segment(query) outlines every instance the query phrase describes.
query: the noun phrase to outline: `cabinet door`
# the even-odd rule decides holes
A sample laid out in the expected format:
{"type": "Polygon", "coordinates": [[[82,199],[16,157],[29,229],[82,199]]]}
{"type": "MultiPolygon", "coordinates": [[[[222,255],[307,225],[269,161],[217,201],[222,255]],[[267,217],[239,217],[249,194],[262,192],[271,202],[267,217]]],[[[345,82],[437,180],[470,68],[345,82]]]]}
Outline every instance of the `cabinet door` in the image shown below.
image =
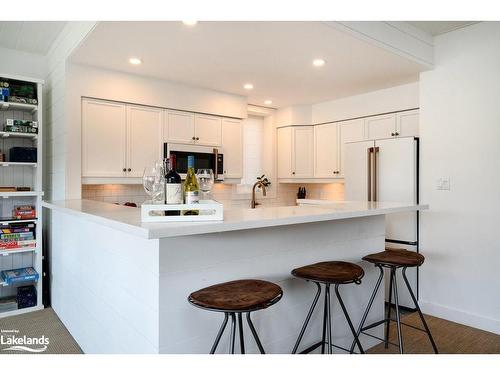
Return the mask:
{"type": "Polygon", "coordinates": [[[293,159],[293,164],[292,175],[296,178],[308,178],[313,177],[314,171],[314,126],[298,126],[293,128],[293,147],[292,151],[293,159]]]}
{"type": "Polygon", "coordinates": [[[224,178],[242,178],[243,174],[243,149],[242,124],[240,120],[222,119],[222,147],[224,155],[224,178]]]}
{"type": "Polygon", "coordinates": [[[123,171],[126,167],[126,106],[122,104],[110,102],[94,100],[82,100],[82,177],[124,177],[127,173],[123,171]]]}
{"type": "Polygon", "coordinates": [[[185,112],[175,111],[166,111],[165,118],[164,134],[164,138],[165,142],[178,143],[194,143],[195,129],[194,114],[185,112]]]}
{"type": "Polygon", "coordinates": [[[384,115],[370,117],[366,118],[366,131],[367,139],[371,140],[389,138],[393,136],[396,131],[396,118],[395,114],[390,114],[384,115]]]}
{"type": "Polygon", "coordinates": [[[277,128],[277,144],[278,174],[278,178],[292,178],[292,128],[290,127],[277,128]]]}
{"type": "Polygon", "coordinates": [[[132,177],[142,177],[145,167],[152,166],[154,162],[162,158],[162,110],[160,109],[142,106],[129,106],[127,108],[127,176],[132,177]]]}
{"type": "Polygon", "coordinates": [[[205,115],[195,115],[195,130],[196,144],[214,146],[221,146],[221,118],[213,116],[205,115]]]}
{"type": "Polygon", "coordinates": [[[314,149],[315,161],[314,176],[322,178],[333,178],[338,176],[338,156],[339,152],[338,147],[338,126],[335,122],[330,124],[325,124],[314,126],[314,134],[315,142],[314,149]]]}
{"type": "Polygon", "coordinates": [[[353,120],[346,121],[339,123],[339,127],[340,139],[339,143],[340,145],[340,176],[343,177],[345,170],[345,144],[348,142],[364,141],[365,137],[365,119],[357,119],[353,120]]]}
{"type": "Polygon", "coordinates": [[[419,110],[413,110],[409,111],[402,112],[397,114],[397,130],[398,136],[404,136],[402,137],[411,136],[419,136],[419,110]]]}

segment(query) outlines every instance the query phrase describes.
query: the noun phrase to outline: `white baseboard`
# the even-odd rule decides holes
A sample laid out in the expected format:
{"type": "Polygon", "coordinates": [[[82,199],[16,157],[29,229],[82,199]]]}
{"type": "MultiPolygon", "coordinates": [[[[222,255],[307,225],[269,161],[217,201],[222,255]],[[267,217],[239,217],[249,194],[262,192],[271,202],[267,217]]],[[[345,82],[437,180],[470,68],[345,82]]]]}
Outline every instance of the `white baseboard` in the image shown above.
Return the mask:
{"type": "Polygon", "coordinates": [[[500,320],[487,317],[456,309],[450,307],[429,302],[421,300],[419,300],[419,304],[423,313],[469,326],[479,329],[491,332],[496,334],[500,334],[500,320]]]}

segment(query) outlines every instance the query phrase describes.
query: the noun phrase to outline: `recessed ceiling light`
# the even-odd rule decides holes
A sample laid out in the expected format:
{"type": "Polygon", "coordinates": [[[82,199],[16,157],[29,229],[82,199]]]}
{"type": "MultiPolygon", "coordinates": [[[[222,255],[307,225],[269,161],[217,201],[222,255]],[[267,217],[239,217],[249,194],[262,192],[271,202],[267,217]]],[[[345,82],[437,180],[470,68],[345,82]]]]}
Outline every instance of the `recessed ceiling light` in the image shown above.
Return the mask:
{"type": "Polygon", "coordinates": [[[129,58],[129,63],[133,65],[140,65],[142,62],[142,60],[136,57],[133,57],[129,58]]]}
{"type": "Polygon", "coordinates": [[[326,62],[324,61],[326,60],[321,59],[317,58],[319,59],[314,59],[312,63],[314,65],[312,66],[319,67],[324,66],[326,62]]]}
{"type": "Polygon", "coordinates": [[[266,100],[265,99],[264,104],[268,105],[271,105],[272,104],[272,100],[266,100]]]}
{"type": "Polygon", "coordinates": [[[195,20],[185,20],[181,22],[183,23],[183,24],[187,26],[194,26],[199,22],[195,20]]]}
{"type": "Polygon", "coordinates": [[[253,89],[254,87],[252,83],[247,83],[243,85],[244,89],[249,90],[253,89]]]}

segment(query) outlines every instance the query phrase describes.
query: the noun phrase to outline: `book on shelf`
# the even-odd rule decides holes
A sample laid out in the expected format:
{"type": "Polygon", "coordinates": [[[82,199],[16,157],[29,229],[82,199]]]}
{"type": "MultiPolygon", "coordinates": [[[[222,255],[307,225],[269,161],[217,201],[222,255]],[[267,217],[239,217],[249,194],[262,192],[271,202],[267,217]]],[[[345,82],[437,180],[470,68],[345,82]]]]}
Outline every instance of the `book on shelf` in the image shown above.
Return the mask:
{"type": "Polygon", "coordinates": [[[0,240],[0,250],[10,250],[28,248],[32,248],[36,247],[36,240],[32,239],[34,240],[24,240],[20,241],[10,240],[0,240]]]}
{"type": "Polygon", "coordinates": [[[35,206],[29,205],[24,205],[22,206],[17,206],[13,209],[12,213],[12,217],[20,220],[31,219],[36,218],[36,210],[35,206]]]}
{"type": "Polygon", "coordinates": [[[33,267],[25,267],[23,268],[1,271],[0,275],[1,277],[7,285],[23,282],[34,281],[38,281],[39,275],[33,267]]]}

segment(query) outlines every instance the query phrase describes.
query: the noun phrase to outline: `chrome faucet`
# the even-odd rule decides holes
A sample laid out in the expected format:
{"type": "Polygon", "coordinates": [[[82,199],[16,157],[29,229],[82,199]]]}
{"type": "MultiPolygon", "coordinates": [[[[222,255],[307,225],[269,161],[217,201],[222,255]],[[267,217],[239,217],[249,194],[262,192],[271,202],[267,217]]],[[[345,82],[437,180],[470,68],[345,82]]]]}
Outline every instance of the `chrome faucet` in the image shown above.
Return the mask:
{"type": "Polygon", "coordinates": [[[262,192],[263,196],[266,196],[266,187],[270,185],[271,183],[264,174],[260,177],[257,177],[257,182],[253,185],[252,192],[251,208],[254,209],[257,205],[261,204],[256,202],[255,197],[255,191],[256,187],[262,188],[262,192]]]}

